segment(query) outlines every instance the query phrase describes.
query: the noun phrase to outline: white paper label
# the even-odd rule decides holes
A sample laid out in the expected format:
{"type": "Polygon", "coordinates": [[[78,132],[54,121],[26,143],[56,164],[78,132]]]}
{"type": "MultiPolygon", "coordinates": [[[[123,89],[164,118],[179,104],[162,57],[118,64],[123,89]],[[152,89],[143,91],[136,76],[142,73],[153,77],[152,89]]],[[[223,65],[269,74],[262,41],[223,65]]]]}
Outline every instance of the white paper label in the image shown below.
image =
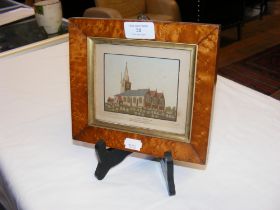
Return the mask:
{"type": "Polygon", "coordinates": [[[154,23],[152,22],[125,22],[124,24],[125,34],[126,38],[135,39],[155,39],[155,34],[154,23]]]}
{"type": "Polygon", "coordinates": [[[141,141],[136,139],[126,138],[124,142],[126,150],[127,149],[128,149],[140,151],[140,150],[142,147],[142,143],[141,141]]]}

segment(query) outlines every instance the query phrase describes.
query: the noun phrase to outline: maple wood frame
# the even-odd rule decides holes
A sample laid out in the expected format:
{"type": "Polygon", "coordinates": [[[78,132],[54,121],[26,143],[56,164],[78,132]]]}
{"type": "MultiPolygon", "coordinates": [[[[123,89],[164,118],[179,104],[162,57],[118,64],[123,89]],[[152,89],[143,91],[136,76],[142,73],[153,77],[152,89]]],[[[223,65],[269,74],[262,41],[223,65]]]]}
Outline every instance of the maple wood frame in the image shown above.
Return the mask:
{"type": "Polygon", "coordinates": [[[126,150],[124,142],[127,138],[140,140],[143,146],[139,152],[159,157],[163,157],[164,153],[169,150],[174,158],[172,159],[201,164],[206,164],[209,137],[214,90],[216,79],[216,69],[219,33],[220,29],[218,25],[168,22],[160,22],[154,21],[155,31],[155,40],[146,43],[164,43],[192,45],[196,45],[195,71],[191,97],[192,105],[190,110],[191,114],[190,123],[190,131],[187,137],[189,141],[181,141],[171,136],[164,135],[164,132],[155,132],[156,136],[151,132],[141,132],[144,131],[119,125],[117,127],[106,124],[94,123],[91,111],[89,107],[95,107],[89,94],[92,94],[92,88],[89,84],[90,77],[90,73],[93,68],[89,58],[92,56],[89,49],[89,40],[93,37],[99,37],[105,39],[117,39],[124,43],[129,42],[135,43],[136,41],[125,39],[124,22],[132,22],[130,20],[96,19],[84,18],[71,18],[69,22],[70,71],[71,95],[72,123],[72,133],[73,139],[91,143],[95,143],[102,138],[108,147],[126,150]]]}

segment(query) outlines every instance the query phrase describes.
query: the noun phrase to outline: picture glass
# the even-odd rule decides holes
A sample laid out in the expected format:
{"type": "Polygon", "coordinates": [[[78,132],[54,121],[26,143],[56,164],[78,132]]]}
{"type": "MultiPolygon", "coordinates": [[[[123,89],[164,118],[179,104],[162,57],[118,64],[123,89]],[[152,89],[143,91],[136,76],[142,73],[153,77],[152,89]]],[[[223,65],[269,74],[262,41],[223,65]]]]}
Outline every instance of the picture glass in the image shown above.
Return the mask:
{"type": "Polygon", "coordinates": [[[194,62],[195,54],[195,47],[187,45],[170,46],[167,44],[152,44],[133,41],[134,43],[117,41],[115,42],[96,39],[89,39],[90,47],[94,50],[90,53],[89,60],[90,72],[89,85],[90,89],[89,100],[90,124],[97,125],[150,135],[163,136],[182,141],[189,141],[191,114],[193,95],[193,82],[195,70],[194,62]]]}
{"type": "Polygon", "coordinates": [[[105,77],[105,81],[104,85],[105,89],[104,107],[105,111],[109,111],[113,112],[145,117],[145,118],[149,118],[173,121],[177,121],[178,86],[180,61],[176,59],[157,58],[131,55],[107,54],[107,52],[104,57],[105,61],[104,71],[105,77]]]}

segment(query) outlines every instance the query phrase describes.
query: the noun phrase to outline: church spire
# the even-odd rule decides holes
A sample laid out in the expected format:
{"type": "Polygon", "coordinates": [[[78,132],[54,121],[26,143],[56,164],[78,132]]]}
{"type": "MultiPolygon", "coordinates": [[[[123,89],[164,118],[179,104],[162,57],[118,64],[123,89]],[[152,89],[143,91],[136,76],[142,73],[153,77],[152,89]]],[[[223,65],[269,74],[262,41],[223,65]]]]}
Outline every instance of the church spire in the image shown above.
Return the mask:
{"type": "MultiPolygon", "coordinates": [[[[125,71],[123,76],[121,80],[121,92],[123,92],[127,91],[131,89],[131,82],[129,81],[129,77],[127,63],[126,61],[125,71]]],[[[121,75],[122,77],[122,74],[121,75]]]]}
{"type": "Polygon", "coordinates": [[[129,82],[129,76],[128,72],[127,61],[126,64],[124,76],[124,80],[129,82]]]}

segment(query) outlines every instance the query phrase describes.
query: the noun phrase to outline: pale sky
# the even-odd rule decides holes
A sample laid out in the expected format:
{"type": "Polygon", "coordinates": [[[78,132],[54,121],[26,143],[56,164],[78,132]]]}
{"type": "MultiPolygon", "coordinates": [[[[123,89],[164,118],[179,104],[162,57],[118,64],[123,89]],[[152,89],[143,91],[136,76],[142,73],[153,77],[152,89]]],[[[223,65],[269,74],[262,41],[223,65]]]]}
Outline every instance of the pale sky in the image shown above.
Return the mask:
{"type": "Polygon", "coordinates": [[[133,56],[123,55],[109,54],[105,54],[105,101],[109,96],[112,97],[120,92],[121,83],[121,74],[124,75],[125,67],[127,63],[130,82],[132,83],[131,90],[142,89],[147,89],[156,90],[159,92],[163,92],[165,96],[166,106],[176,106],[177,102],[177,94],[178,84],[179,68],[180,64],[179,60],[175,59],[154,58],[148,57],[133,56]]]}

